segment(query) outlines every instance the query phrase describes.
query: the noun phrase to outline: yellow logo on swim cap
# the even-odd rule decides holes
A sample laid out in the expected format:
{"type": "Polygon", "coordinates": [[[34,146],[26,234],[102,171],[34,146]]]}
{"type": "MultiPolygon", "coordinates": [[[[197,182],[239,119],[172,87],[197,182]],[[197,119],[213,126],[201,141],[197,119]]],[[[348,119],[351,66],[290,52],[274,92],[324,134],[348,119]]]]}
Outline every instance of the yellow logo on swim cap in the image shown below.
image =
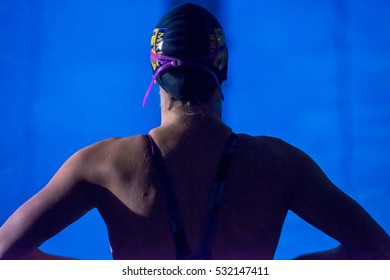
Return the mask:
{"type": "MultiPolygon", "coordinates": [[[[155,30],[154,28],[153,34],[151,38],[151,51],[156,54],[160,55],[163,54],[162,49],[163,41],[163,37],[166,31],[166,28],[156,28],[155,30]]],[[[156,71],[157,68],[160,67],[160,63],[157,61],[155,61],[151,60],[153,71],[156,71]]]]}

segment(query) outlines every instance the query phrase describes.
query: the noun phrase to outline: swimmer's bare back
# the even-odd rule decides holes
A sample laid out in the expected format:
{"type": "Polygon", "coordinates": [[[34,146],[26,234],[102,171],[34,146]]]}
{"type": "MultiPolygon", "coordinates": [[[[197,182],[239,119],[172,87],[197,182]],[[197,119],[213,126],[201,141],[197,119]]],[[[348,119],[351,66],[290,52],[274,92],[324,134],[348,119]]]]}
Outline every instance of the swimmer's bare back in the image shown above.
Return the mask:
{"type": "MultiPolygon", "coordinates": [[[[170,220],[150,145],[144,134],[126,138],[115,138],[103,141],[81,150],[72,156],[61,168],[44,189],[17,210],[0,230],[0,255],[4,258],[57,258],[40,252],[37,248],[44,242],[93,208],[97,208],[107,225],[113,258],[118,259],[175,259],[175,247],[170,226],[170,220]]],[[[272,259],[274,255],[287,211],[291,209],[304,219],[340,242],[353,258],[385,258],[388,251],[388,236],[359,205],[333,185],[314,162],[301,151],[278,139],[267,137],[256,137],[240,134],[232,160],[220,211],[215,240],[212,249],[212,259],[272,259]]],[[[150,133],[162,153],[165,166],[171,179],[191,249],[197,246],[210,190],[225,143],[231,131],[223,125],[211,126],[191,130],[169,127],[153,129],[150,133]]]]}

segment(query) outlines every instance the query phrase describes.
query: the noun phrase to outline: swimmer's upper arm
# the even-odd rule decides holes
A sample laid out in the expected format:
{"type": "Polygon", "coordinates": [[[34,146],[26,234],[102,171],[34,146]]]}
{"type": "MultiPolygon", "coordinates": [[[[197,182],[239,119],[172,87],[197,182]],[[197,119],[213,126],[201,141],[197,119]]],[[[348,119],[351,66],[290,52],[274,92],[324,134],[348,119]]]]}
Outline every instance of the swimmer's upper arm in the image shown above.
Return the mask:
{"type": "Polygon", "coordinates": [[[4,224],[0,229],[0,258],[15,259],[21,258],[25,259],[41,245],[45,241],[56,234],[90,210],[94,207],[97,199],[97,187],[86,180],[85,174],[86,150],[81,150],[68,159],[45,187],[21,206],[4,224]]]}
{"type": "Polygon", "coordinates": [[[350,258],[361,258],[376,259],[389,258],[390,241],[387,234],[360,205],[334,185],[311,158],[299,150],[294,150],[294,163],[295,177],[291,180],[293,186],[290,204],[290,209],[306,221],[340,242],[348,254],[350,258]]]}

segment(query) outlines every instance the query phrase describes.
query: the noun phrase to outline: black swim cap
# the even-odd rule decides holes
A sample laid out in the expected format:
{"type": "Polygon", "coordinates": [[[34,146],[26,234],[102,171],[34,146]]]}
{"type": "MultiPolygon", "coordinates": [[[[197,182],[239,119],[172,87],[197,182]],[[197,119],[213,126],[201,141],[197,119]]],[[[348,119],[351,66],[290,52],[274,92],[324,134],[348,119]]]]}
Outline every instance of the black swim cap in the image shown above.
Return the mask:
{"type": "Polygon", "coordinates": [[[203,8],[194,4],[183,4],[173,9],[161,18],[153,32],[151,40],[151,61],[154,78],[161,87],[176,99],[182,101],[205,101],[209,99],[214,89],[220,86],[220,83],[227,78],[228,53],[223,30],[217,19],[209,12],[203,8]]]}

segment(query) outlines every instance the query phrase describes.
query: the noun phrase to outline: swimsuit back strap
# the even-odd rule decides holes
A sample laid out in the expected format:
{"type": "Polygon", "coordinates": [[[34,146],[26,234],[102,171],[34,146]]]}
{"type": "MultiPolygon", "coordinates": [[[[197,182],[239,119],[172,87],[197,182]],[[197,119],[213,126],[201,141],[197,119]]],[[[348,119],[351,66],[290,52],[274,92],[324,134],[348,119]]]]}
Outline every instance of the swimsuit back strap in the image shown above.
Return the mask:
{"type": "Polygon", "coordinates": [[[231,164],[231,159],[236,146],[237,138],[237,134],[231,133],[225,145],[224,151],[218,167],[215,179],[213,183],[212,190],[209,199],[208,206],[198,249],[193,256],[193,259],[211,259],[211,251],[216,231],[219,212],[227,178],[229,173],[229,169],[231,164]]]}
{"type": "Polygon", "coordinates": [[[189,255],[191,255],[191,250],[188,243],[187,238],[179,210],[170,179],[162,160],[162,155],[160,150],[155,142],[151,136],[147,134],[147,138],[149,142],[153,156],[157,159],[158,167],[162,189],[167,203],[168,211],[170,217],[171,229],[173,233],[176,251],[176,259],[185,259],[189,255]]]}
{"type": "Polygon", "coordinates": [[[160,174],[160,178],[163,191],[166,198],[169,213],[171,221],[171,227],[174,237],[177,259],[211,259],[211,250],[216,231],[218,216],[226,181],[228,176],[231,160],[237,141],[237,134],[231,133],[225,145],[224,151],[219,164],[213,184],[211,193],[209,198],[208,205],[198,247],[196,251],[193,254],[188,243],[184,227],[179,211],[177,203],[169,176],[163,164],[161,152],[151,136],[150,135],[146,135],[151,147],[154,157],[158,159],[158,166],[160,174]]]}

